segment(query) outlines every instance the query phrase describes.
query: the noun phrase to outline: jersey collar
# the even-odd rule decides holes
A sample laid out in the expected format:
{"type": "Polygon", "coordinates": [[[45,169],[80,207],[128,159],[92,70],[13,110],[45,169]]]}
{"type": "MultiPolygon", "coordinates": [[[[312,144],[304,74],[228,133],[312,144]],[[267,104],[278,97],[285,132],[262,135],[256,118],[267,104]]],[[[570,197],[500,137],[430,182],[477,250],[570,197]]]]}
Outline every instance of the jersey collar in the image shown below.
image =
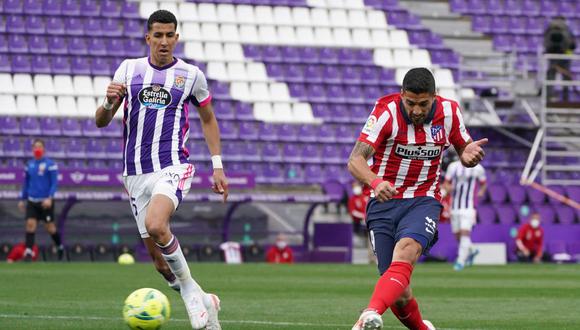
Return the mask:
{"type": "MultiPolygon", "coordinates": [[[[426,124],[431,122],[434,117],[436,110],[437,103],[437,99],[435,99],[432,105],[432,107],[424,122],[426,124]]],[[[402,97],[400,100],[400,110],[402,114],[403,117],[408,125],[409,125],[413,124],[404,108],[402,97]]]]}
{"type": "Polygon", "coordinates": [[[164,70],[169,68],[176,64],[178,60],[177,59],[176,57],[173,57],[173,61],[170,63],[160,67],[155,65],[151,62],[151,58],[149,57],[148,56],[148,61],[149,65],[155,69],[161,71],[159,70],[164,70]]]}

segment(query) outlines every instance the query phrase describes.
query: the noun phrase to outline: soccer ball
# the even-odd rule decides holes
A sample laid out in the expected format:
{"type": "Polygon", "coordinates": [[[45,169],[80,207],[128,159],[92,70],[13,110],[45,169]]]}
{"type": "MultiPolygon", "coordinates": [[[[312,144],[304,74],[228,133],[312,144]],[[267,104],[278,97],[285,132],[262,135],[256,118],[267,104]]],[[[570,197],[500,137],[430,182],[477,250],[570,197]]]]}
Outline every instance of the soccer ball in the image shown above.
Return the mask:
{"type": "Polygon", "coordinates": [[[135,261],[133,256],[131,254],[127,253],[122,253],[118,258],[118,263],[122,265],[129,265],[134,264],[135,261]]]}
{"type": "Polygon", "coordinates": [[[154,329],[158,329],[170,318],[170,305],[166,296],[161,292],[155,289],[149,288],[142,288],[135,291],[128,296],[125,301],[123,311],[124,320],[131,329],[147,330],[154,329]]]}

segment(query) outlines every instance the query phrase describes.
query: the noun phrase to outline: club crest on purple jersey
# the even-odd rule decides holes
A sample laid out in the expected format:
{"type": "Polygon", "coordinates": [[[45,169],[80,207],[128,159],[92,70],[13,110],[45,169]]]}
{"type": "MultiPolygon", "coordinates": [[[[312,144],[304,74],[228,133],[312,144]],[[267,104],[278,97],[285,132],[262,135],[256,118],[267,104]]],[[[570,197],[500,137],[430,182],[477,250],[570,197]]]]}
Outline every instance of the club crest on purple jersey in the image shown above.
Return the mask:
{"type": "Polygon", "coordinates": [[[173,87],[179,89],[183,89],[185,85],[185,77],[183,76],[176,76],[174,80],[174,82],[173,87]]]}

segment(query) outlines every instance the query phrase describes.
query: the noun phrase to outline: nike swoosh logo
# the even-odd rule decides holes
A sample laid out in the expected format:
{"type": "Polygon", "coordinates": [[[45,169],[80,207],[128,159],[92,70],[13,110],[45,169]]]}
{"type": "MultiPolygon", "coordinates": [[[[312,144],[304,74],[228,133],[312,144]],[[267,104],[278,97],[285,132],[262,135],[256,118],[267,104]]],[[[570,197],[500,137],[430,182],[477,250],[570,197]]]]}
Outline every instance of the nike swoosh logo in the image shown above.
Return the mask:
{"type": "Polygon", "coordinates": [[[403,287],[404,287],[403,283],[402,283],[398,280],[396,278],[392,278],[391,276],[390,280],[397,282],[397,283],[403,287]]]}

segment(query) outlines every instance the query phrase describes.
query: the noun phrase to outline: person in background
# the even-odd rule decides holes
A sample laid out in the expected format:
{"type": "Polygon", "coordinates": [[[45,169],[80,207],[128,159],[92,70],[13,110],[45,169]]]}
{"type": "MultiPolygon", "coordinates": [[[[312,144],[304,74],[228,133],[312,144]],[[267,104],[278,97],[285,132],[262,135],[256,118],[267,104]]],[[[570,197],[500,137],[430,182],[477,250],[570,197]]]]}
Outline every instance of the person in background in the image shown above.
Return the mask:
{"type": "Polygon", "coordinates": [[[369,196],[362,194],[363,190],[361,184],[357,181],[353,181],[352,186],[352,193],[348,200],[348,212],[352,219],[354,232],[359,235],[364,230],[363,226],[365,218],[365,214],[367,203],[369,199],[369,196]]]}
{"type": "Polygon", "coordinates": [[[18,208],[26,214],[26,227],[24,259],[26,261],[36,260],[37,256],[33,248],[35,241],[35,233],[39,219],[45,223],[45,228],[50,235],[55,245],[58,249],[58,259],[62,260],[64,256],[64,248],[55,223],[54,210],[54,198],[58,185],[58,166],[53,160],[45,157],[45,146],[44,141],[40,139],[36,139],[33,143],[32,148],[34,158],[28,162],[25,168],[25,178],[20,197],[21,201],[18,204],[18,208]]]}
{"type": "MultiPolygon", "coordinates": [[[[23,259],[25,255],[26,247],[25,243],[21,242],[12,247],[7,257],[7,263],[11,263],[16,262],[23,259]]],[[[33,253],[32,261],[36,261],[37,259],[39,254],[37,245],[33,245],[32,249],[33,253]]]]}
{"type": "Polygon", "coordinates": [[[294,263],[293,251],[288,245],[286,236],[282,234],[278,234],[276,240],[275,245],[268,250],[266,255],[266,259],[268,263],[294,263]]]}
{"type": "Polygon", "coordinates": [[[529,222],[521,225],[518,231],[518,234],[516,238],[517,254],[519,261],[539,263],[541,262],[544,255],[543,247],[544,239],[544,232],[540,225],[541,223],[539,213],[535,212],[531,216],[529,222]]]}
{"type": "MultiPolygon", "coordinates": [[[[563,16],[556,16],[550,23],[544,33],[544,48],[546,54],[550,54],[571,55],[576,48],[575,39],[563,16]]],[[[573,76],[570,69],[571,65],[571,60],[567,59],[553,59],[548,61],[548,64],[546,80],[554,80],[556,76],[556,73],[561,73],[562,79],[568,81],[573,80],[573,76]]],[[[548,101],[551,101],[555,98],[553,86],[548,86],[547,93],[548,101]]],[[[569,97],[568,87],[566,85],[563,89],[563,100],[567,101],[569,97]]]]}

